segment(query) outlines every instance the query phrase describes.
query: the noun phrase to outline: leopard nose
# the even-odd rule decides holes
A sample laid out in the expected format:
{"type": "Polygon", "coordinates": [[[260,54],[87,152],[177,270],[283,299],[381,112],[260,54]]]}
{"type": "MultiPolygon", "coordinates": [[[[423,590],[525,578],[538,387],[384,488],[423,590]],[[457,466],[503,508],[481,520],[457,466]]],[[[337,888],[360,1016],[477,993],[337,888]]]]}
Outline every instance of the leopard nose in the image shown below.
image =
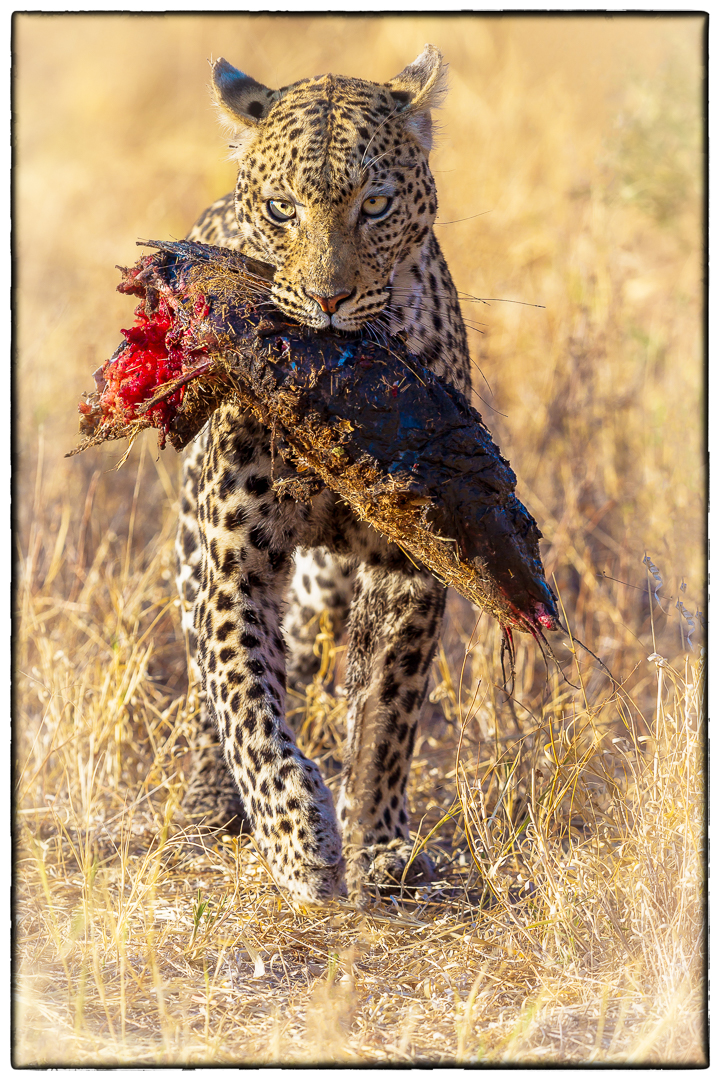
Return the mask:
{"type": "Polygon", "coordinates": [[[317,302],[325,313],[331,314],[335,313],[340,303],[345,299],[351,296],[351,291],[341,292],[330,297],[322,296],[306,290],[306,294],[317,302]]]}

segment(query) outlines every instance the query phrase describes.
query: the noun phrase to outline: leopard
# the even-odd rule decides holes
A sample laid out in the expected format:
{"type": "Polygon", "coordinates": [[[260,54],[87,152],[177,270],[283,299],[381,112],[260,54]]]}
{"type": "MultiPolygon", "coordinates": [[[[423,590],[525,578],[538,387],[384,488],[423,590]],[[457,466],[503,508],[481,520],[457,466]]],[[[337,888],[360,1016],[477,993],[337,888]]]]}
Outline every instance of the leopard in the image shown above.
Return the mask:
{"type": "MultiPolygon", "coordinates": [[[[220,405],[185,455],[177,539],[178,587],[192,670],[199,689],[199,707],[191,734],[188,782],[182,809],[187,821],[250,832],[278,888],[294,905],[322,905],[343,896],[361,908],[373,894],[433,880],[434,863],[411,840],[407,788],[416,734],[443,622],[446,589],[432,574],[356,516],[348,505],[326,487],[301,502],[287,496],[283,481],[297,474],[273,452],[272,433],[234,403],[220,405]],[[302,752],[286,708],[288,690],[303,692],[319,673],[316,639],[321,624],[346,637],[347,732],[336,801],[317,763],[302,752]]],[[[230,248],[275,268],[266,302],[294,324],[387,343],[399,334],[424,365],[468,396],[471,363],[460,301],[436,236],[437,193],[429,162],[434,136],[434,116],[447,92],[447,67],[438,48],[428,44],[417,58],[386,84],[327,73],[272,90],[220,58],[211,65],[211,93],[238,168],[235,190],[210,205],[186,236],[190,240],[230,248]]]]}

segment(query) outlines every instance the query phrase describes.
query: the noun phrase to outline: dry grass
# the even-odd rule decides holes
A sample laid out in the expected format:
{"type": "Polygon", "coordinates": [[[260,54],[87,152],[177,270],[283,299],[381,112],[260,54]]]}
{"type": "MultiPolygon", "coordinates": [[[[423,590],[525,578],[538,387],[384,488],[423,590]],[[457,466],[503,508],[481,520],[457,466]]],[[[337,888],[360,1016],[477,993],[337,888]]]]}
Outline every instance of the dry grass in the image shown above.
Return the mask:
{"type": "MultiPolygon", "coordinates": [[[[704,675],[701,649],[704,565],[700,20],[386,18],[19,16],[15,23],[17,331],[15,681],[15,1064],[262,1063],[266,1062],[699,1063],[705,1060],[704,675]],[[467,303],[471,332],[483,414],[520,477],[519,493],[545,532],[544,561],[557,583],[573,638],[554,640],[561,668],[547,672],[531,640],[520,642],[514,698],[499,688],[498,634],[454,596],[413,770],[410,798],[415,835],[435,854],[442,878],[430,888],[359,914],[340,903],[315,912],[291,910],[246,840],[180,832],[172,817],[184,784],[184,726],[192,712],[174,595],[172,544],[178,460],[141,440],[119,473],[113,448],[63,460],[75,440],[74,404],[130,319],[129,301],[115,295],[116,265],[134,261],[136,237],[180,237],[201,209],[233,182],[205,94],[207,56],[223,55],[275,86],[328,69],[383,80],[398,71],[429,40],[451,63],[452,87],[434,160],[443,222],[439,232],[458,286],[470,295],[545,305],[467,303]],[[574,640],[601,656],[618,681],[615,685],[574,640]],[[655,600],[646,551],[665,580],[655,600]],[[690,649],[679,600],[696,623],[690,649]]],[[[336,778],[343,733],[342,648],[321,633],[325,679],[293,703],[302,741],[336,778]]]]}

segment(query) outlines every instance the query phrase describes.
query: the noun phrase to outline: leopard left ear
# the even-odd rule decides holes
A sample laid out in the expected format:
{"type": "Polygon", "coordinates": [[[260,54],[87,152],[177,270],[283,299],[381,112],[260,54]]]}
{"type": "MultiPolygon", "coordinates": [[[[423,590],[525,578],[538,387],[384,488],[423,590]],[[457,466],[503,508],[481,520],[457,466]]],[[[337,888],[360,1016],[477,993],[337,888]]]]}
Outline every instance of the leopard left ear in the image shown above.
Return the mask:
{"type": "Polygon", "coordinates": [[[406,127],[413,133],[428,154],[432,146],[432,129],[431,110],[441,105],[447,91],[446,74],[447,69],[439,49],[427,43],[422,53],[409,65],[386,84],[397,104],[397,112],[407,117],[406,127]]]}
{"type": "Polygon", "coordinates": [[[280,95],[232,66],[225,59],[221,58],[212,64],[212,91],[214,99],[225,120],[237,134],[245,129],[255,129],[265,117],[274,103],[280,95]]]}

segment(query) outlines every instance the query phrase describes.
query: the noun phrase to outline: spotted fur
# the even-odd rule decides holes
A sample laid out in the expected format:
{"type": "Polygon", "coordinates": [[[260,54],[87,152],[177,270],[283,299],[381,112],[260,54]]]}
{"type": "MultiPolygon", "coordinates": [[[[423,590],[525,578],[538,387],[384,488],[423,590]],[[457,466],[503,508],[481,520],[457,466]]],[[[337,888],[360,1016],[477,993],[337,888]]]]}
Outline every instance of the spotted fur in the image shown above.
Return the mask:
{"type": "MultiPolygon", "coordinates": [[[[217,825],[231,819],[251,829],[278,883],[296,902],[319,903],[346,890],[359,903],[369,881],[381,886],[429,876],[432,866],[423,855],[411,863],[406,789],[413,744],[444,611],[444,591],[437,581],[353,515],[349,508],[326,489],[304,504],[276,496],[273,481],[292,474],[271,452],[269,432],[233,406],[224,405],[186,456],[178,540],[179,584],[185,623],[202,687],[203,705],[193,745],[193,772],[185,802],[187,813],[217,825]],[[303,755],[285,718],[286,680],[301,688],[314,677],[320,664],[313,648],[323,610],[338,634],[349,614],[346,675],[348,738],[337,809],[317,766],[303,755]]],[[[188,237],[241,250],[277,267],[271,293],[273,304],[301,323],[380,338],[401,331],[429,367],[467,392],[470,359],[455,289],[432,228],[437,208],[435,186],[427,161],[432,142],[431,112],[444,94],[442,58],[429,47],[396,78],[382,85],[327,74],[273,92],[219,59],[213,67],[213,95],[231,130],[239,169],[235,192],[210,206],[188,237]]]]}

